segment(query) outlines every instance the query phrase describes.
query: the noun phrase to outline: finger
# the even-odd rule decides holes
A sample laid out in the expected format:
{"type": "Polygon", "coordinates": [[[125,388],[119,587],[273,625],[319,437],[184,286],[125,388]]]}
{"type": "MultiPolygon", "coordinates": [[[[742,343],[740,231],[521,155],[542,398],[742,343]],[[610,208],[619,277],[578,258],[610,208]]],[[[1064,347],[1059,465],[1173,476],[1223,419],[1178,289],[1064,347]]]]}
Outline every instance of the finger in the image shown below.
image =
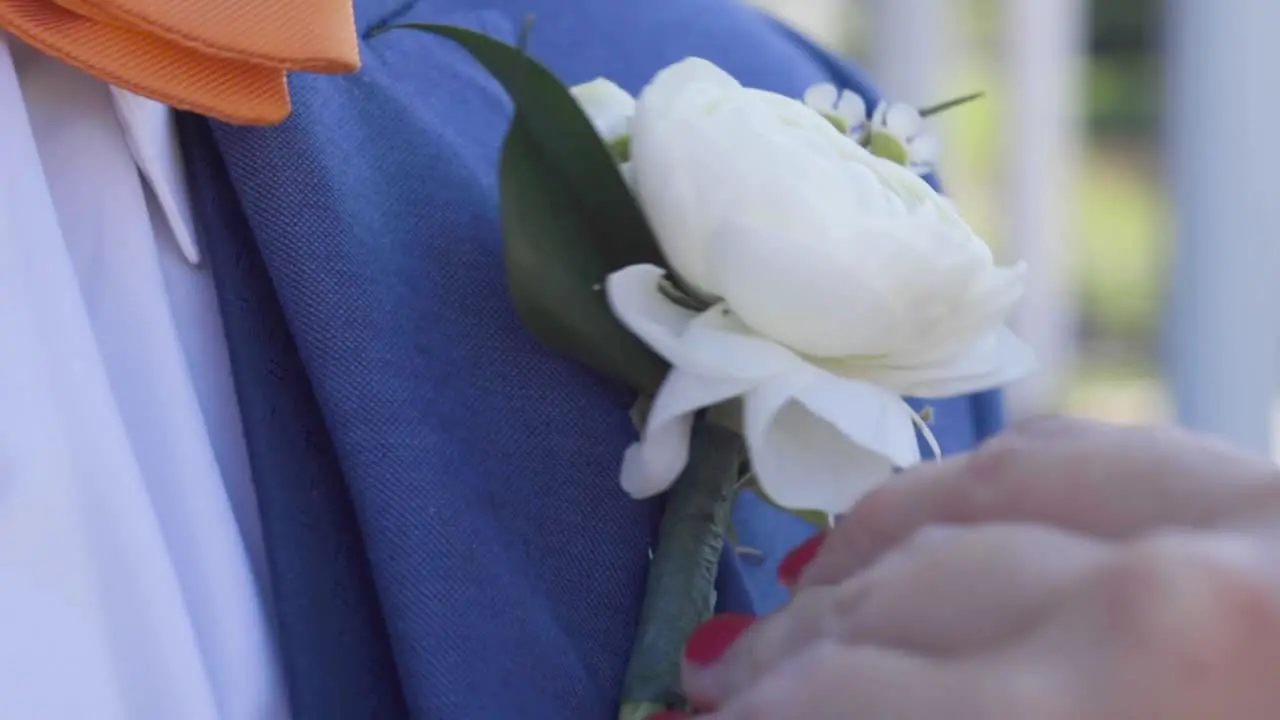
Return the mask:
{"type": "Polygon", "coordinates": [[[864,497],[836,526],[800,580],[805,585],[838,582],[875,561],[880,554],[925,525],[1000,522],[1042,523],[1106,539],[1124,539],[1169,526],[1209,527],[1263,508],[1280,508],[1280,485],[1274,464],[1240,454],[1212,440],[1169,428],[1122,428],[1088,421],[1048,418],[1013,429],[966,456],[913,468],[864,497]]]}
{"type": "Polygon", "coordinates": [[[1274,548],[1242,533],[1174,532],[1129,543],[1106,564],[1074,588],[1045,620],[1009,649],[1005,659],[1013,665],[1029,658],[1057,663],[1062,676],[1071,678],[1077,695],[1091,701],[1089,718],[1280,718],[1280,687],[1269,680],[1280,665],[1280,594],[1275,593],[1274,548]]]}
{"type": "Polygon", "coordinates": [[[994,718],[1034,718],[1065,717],[1053,709],[1058,704],[1056,684],[1034,673],[1033,665],[1002,669],[984,664],[942,662],[894,650],[867,646],[851,647],[826,642],[810,648],[703,720],[744,720],[762,718],[858,719],[931,720],[990,720],[994,718]]]}
{"type": "Polygon", "coordinates": [[[705,666],[686,664],[684,676],[685,691],[700,704],[714,706],[756,684],[780,666],[812,646],[826,642],[891,647],[937,657],[977,653],[997,645],[1029,626],[1067,588],[1105,562],[1111,550],[1103,542],[1042,526],[927,527],[867,571],[836,585],[810,587],[798,593],[785,609],[754,624],[717,661],[705,666]]]}
{"type": "Polygon", "coordinates": [[[1000,525],[927,527],[872,567],[836,586],[817,586],[809,591],[832,595],[843,615],[831,623],[846,644],[871,644],[908,650],[938,657],[978,654],[1004,643],[1033,624],[1069,590],[1106,563],[1114,551],[1110,543],[1045,526],[1008,524],[1000,525]]]}

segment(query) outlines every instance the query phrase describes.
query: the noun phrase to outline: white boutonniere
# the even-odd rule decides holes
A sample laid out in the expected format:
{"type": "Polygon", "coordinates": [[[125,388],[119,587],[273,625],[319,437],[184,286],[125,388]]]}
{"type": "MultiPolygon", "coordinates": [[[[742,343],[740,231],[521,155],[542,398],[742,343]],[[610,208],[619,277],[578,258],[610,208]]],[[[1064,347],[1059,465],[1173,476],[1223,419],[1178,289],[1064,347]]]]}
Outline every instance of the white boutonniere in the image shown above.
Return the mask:
{"type": "Polygon", "coordinates": [[[625,452],[616,481],[636,499],[667,493],[619,713],[622,720],[639,720],[680,706],[680,651],[693,629],[713,612],[717,569],[736,491],[751,485],[783,508],[825,523],[894,470],[920,461],[917,428],[929,443],[933,435],[902,397],[944,397],[995,387],[1031,370],[1031,353],[1002,324],[1022,292],[1023,268],[996,266],[989,250],[947,202],[922,180],[911,149],[920,139],[892,107],[868,117],[859,97],[822,90],[807,99],[828,109],[742,85],[706,60],[688,59],[660,71],[636,98],[603,78],[571,89],[526,54],[473,31],[441,25],[399,25],[451,39],[470,52],[511,95],[516,109],[498,171],[508,284],[514,308],[527,330],[548,348],[635,390],[648,407],[639,440],[625,452]],[[890,132],[906,150],[874,141],[879,131],[890,132]]]}
{"type": "Polygon", "coordinates": [[[635,497],[647,497],[668,489],[685,465],[694,413],[727,401],[741,400],[743,434],[756,479],[772,501],[786,508],[838,514],[896,469],[920,461],[915,427],[923,426],[902,397],[941,398],[993,388],[1025,375],[1034,365],[1030,350],[1002,324],[1023,292],[1024,267],[995,265],[990,249],[935,191],[909,169],[873,154],[800,101],[746,87],[707,61],[691,59],[662,70],[635,100],[617,87],[597,82],[580,94],[611,101],[583,105],[612,144],[629,135],[629,169],[633,190],[673,271],[694,291],[682,297],[663,268],[635,265],[609,275],[605,286],[611,308],[626,326],[672,366],[653,402],[641,439],[624,458],[621,485],[635,497]]]}

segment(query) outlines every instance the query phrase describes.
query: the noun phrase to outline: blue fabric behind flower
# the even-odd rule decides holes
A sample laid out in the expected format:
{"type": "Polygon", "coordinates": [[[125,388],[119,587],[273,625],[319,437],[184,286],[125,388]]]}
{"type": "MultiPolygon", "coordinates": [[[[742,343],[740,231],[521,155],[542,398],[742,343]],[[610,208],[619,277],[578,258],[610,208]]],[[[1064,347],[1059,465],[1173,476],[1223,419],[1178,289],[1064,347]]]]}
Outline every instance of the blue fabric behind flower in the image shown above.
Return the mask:
{"type": "MultiPolygon", "coordinates": [[[[363,72],[351,77],[298,76],[292,80],[295,114],[280,128],[232,128],[185,116],[182,126],[197,218],[218,284],[268,541],[278,624],[297,718],[611,719],[639,608],[661,501],[631,502],[616,485],[621,452],[633,438],[627,392],[540,348],[521,328],[504,289],[495,177],[499,145],[510,115],[509,100],[479,66],[446,40],[399,31],[365,41],[363,72]]],[[[856,71],[751,9],[723,0],[491,0],[483,12],[463,0],[370,0],[356,4],[362,31],[400,20],[468,25],[511,43],[525,13],[538,16],[530,50],[570,84],[606,75],[634,92],[660,67],[693,54],[709,58],[750,85],[798,96],[812,83],[827,80],[871,94],[856,71]]],[[[734,514],[742,543],[763,550],[763,562],[727,553],[720,597],[724,608],[770,610],[786,599],[773,577],[777,561],[809,532],[805,525],[747,498],[734,514]]],[[[998,395],[934,402],[935,432],[947,452],[962,451],[1000,426],[998,395]]]]}

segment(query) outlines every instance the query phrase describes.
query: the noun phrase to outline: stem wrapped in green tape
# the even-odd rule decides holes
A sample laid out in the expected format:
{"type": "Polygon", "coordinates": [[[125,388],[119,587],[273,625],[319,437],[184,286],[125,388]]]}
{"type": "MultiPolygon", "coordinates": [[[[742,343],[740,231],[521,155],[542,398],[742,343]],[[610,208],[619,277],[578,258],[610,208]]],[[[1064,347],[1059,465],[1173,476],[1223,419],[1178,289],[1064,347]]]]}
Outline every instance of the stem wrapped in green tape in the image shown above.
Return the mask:
{"type": "Polygon", "coordinates": [[[667,709],[684,709],[684,699],[680,692],[680,663],[685,643],[695,628],[712,615],[715,603],[715,583],[743,455],[743,440],[736,432],[700,419],[692,433],[689,463],[668,496],[651,565],[641,617],[624,685],[619,720],[640,720],[667,709]]]}

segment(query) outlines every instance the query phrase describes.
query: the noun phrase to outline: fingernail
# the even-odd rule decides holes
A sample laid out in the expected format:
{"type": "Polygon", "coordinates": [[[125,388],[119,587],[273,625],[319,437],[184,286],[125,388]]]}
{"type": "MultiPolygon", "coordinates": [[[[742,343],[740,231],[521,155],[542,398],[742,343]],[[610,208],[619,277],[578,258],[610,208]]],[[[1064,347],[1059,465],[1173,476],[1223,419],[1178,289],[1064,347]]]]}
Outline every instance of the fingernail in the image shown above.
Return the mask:
{"type": "Polygon", "coordinates": [[[826,538],[826,534],[819,534],[804,542],[789,553],[781,562],[778,567],[777,576],[781,584],[788,587],[794,586],[799,580],[805,569],[816,556],[826,538]]]}
{"type": "Polygon", "coordinates": [[[700,625],[692,634],[685,646],[685,659],[693,665],[701,667],[713,664],[732,646],[737,639],[757,619],[753,615],[742,613],[725,613],[714,617],[700,625]]]}

